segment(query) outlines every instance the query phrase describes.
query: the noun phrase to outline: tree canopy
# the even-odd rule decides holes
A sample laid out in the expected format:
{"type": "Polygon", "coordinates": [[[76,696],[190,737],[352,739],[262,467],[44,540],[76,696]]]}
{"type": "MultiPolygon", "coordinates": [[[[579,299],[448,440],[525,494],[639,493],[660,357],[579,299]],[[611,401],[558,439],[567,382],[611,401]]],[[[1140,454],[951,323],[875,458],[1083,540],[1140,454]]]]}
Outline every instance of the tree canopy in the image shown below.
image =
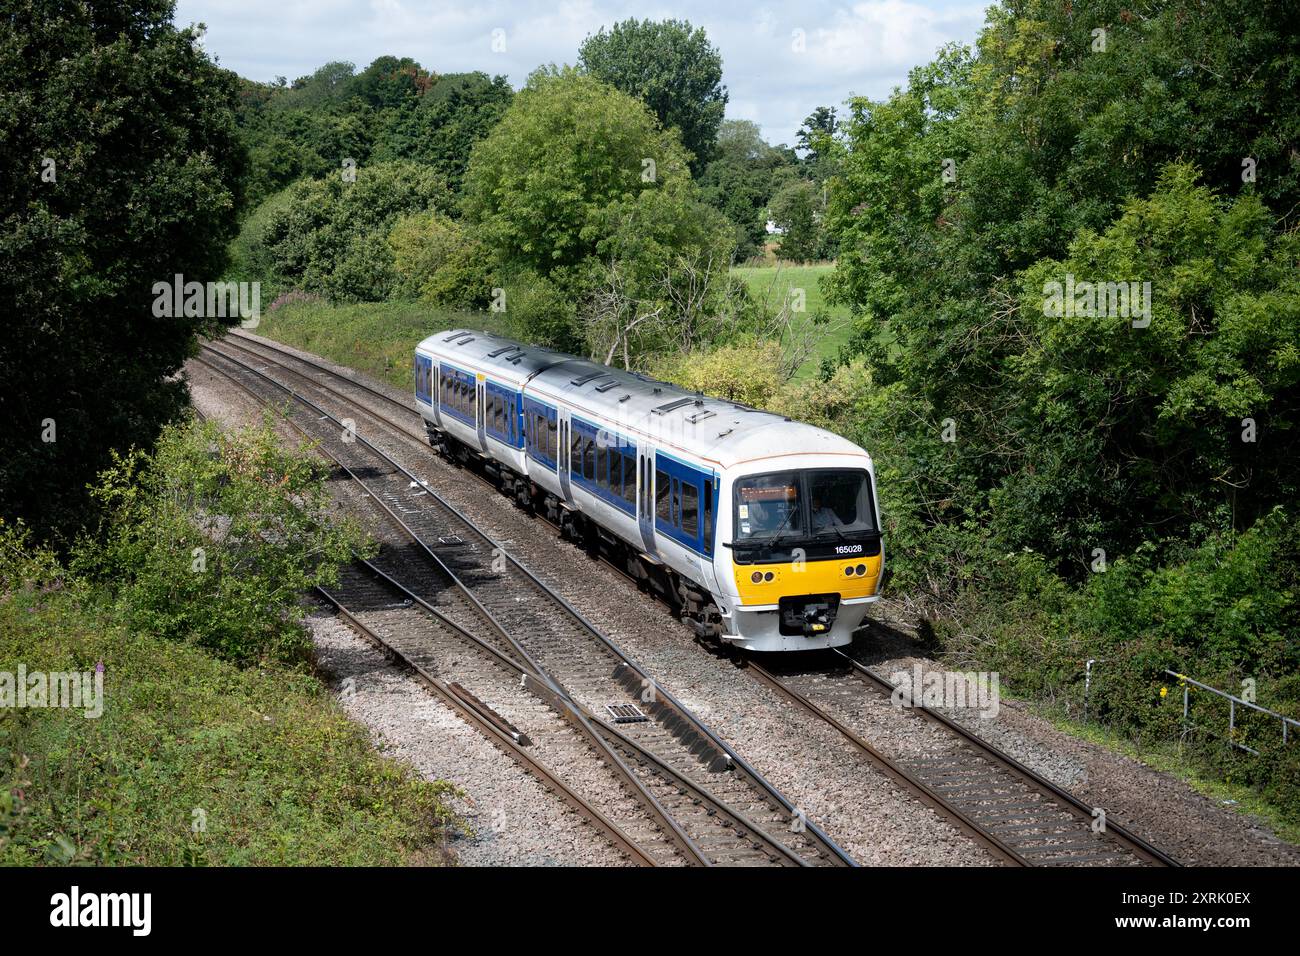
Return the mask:
{"type": "Polygon", "coordinates": [[[44,533],[72,533],[87,515],[86,485],[109,460],[110,449],[150,444],[164,424],[182,413],[187,401],[185,384],[171,377],[193,351],[196,331],[214,331],[222,321],[153,315],[154,284],[182,273],[187,281],[219,279],[227,243],[237,229],[245,155],[236,130],[237,77],[215,66],[196,44],[196,31],[172,27],[172,0],[137,0],[113,5],[40,0],[13,0],[0,22],[0,207],[4,210],[0,236],[0,298],[11,310],[0,347],[0,515],[20,515],[44,533]]]}
{"type": "Polygon", "coordinates": [[[645,102],[665,128],[677,128],[683,144],[692,155],[691,169],[699,173],[710,159],[729,95],[722,83],[722,59],[702,29],[680,20],[640,21],[632,18],[589,36],[579,50],[579,65],[592,76],[645,102]]]}

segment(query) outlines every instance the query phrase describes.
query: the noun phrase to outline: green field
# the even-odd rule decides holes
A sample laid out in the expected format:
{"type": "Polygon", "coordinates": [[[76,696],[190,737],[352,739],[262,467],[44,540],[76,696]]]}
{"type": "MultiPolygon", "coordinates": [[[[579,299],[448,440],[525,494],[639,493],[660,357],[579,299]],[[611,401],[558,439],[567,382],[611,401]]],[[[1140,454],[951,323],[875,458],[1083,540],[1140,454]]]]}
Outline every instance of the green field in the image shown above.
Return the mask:
{"type": "Polygon", "coordinates": [[[745,282],[753,296],[775,309],[792,289],[803,289],[806,310],[801,317],[808,321],[817,312],[825,312],[830,322],[823,328],[815,351],[796,374],[796,378],[803,378],[816,372],[824,359],[835,357],[839,349],[849,338],[851,329],[850,313],[845,306],[828,306],[819,280],[834,269],[834,264],[792,265],[782,263],[773,265],[749,265],[736,268],[732,271],[745,282]]]}

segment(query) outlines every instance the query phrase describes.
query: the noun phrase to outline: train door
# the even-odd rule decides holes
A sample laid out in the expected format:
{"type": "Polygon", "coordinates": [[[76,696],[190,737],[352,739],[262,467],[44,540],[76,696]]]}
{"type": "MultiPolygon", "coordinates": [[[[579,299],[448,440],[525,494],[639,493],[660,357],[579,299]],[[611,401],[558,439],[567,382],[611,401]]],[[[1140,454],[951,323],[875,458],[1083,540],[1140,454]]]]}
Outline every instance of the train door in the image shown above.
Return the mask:
{"type": "Polygon", "coordinates": [[[652,459],[642,443],[638,448],[638,468],[637,472],[638,500],[637,511],[639,528],[645,552],[651,555],[656,555],[654,532],[654,507],[652,459]]]}
{"type": "Polygon", "coordinates": [[[486,440],[485,382],[482,376],[478,376],[476,390],[476,426],[480,450],[486,451],[487,447],[486,440]]]}
{"type": "Polygon", "coordinates": [[[558,428],[557,471],[563,496],[566,502],[572,502],[572,495],[569,472],[570,464],[570,423],[567,409],[561,408],[558,411],[558,428]]]}
{"type": "Polygon", "coordinates": [[[443,372],[439,362],[431,366],[432,384],[432,408],[434,420],[439,428],[443,427],[441,406],[445,399],[443,395],[443,372]]]}

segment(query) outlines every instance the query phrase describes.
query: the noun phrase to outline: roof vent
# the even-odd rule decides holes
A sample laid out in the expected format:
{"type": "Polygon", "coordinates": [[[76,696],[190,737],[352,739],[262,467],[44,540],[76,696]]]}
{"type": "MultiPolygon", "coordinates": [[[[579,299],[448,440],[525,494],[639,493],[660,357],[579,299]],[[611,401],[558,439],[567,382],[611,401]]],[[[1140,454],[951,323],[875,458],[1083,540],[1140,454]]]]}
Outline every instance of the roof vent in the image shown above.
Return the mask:
{"type": "Polygon", "coordinates": [[[592,381],[605,375],[605,371],[600,371],[591,373],[572,379],[570,385],[580,386],[592,381]]]}
{"type": "Polygon", "coordinates": [[[653,408],[652,413],[663,415],[668,412],[684,406],[692,404],[693,400],[689,398],[684,398],[675,400],[653,408]]]}

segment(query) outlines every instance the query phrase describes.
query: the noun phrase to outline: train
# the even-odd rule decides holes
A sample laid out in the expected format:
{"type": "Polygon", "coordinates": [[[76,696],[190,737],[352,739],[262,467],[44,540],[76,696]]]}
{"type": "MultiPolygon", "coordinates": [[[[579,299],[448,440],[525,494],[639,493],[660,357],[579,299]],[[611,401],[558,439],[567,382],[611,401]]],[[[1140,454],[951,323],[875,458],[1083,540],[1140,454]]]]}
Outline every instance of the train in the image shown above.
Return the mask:
{"type": "Polygon", "coordinates": [[[590,555],[607,559],[645,591],[662,598],[698,637],[756,652],[801,651],[848,645],[871,603],[880,598],[884,553],[873,460],[865,450],[829,431],[739,403],[685,390],[640,374],[488,333],[459,329],[434,333],[419,343],[414,356],[415,403],[434,449],[456,463],[478,469],[527,512],[543,515],[590,555]]]}

